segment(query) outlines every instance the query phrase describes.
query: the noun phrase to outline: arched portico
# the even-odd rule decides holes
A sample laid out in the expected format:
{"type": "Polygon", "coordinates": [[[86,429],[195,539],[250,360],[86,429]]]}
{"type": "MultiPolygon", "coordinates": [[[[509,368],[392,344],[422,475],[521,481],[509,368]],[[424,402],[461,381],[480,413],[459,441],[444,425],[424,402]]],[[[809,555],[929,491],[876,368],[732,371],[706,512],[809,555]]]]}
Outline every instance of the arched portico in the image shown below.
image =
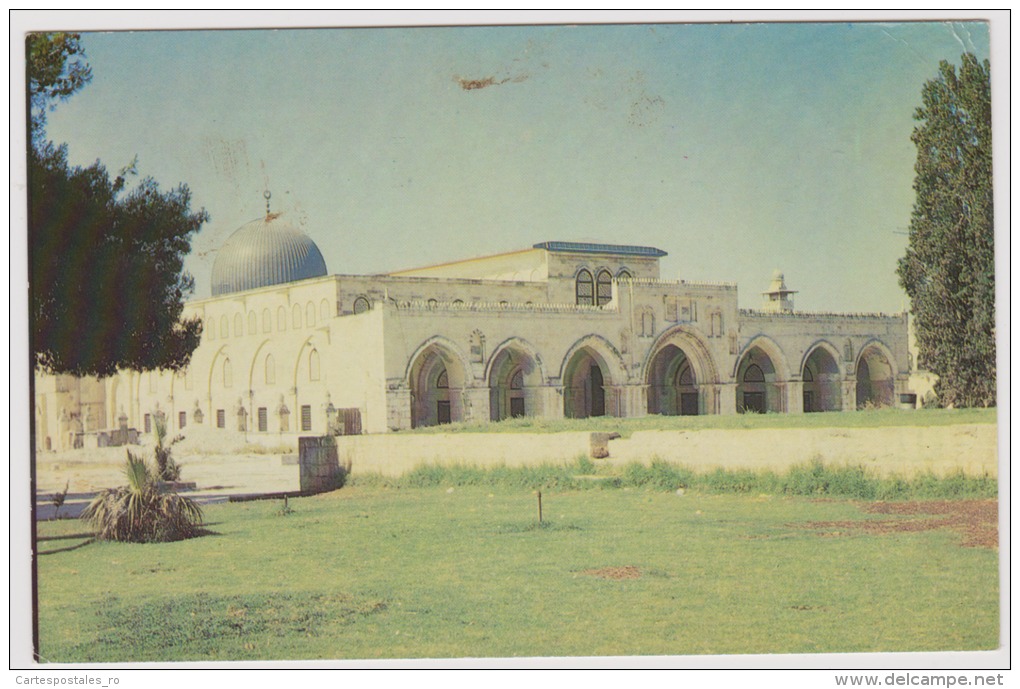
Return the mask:
{"type": "Polygon", "coordinates": [[[486,376],[490,390],[490,420],[497,421],[512,418],[541,415],[543,411],[541,397],[533,393],[542,385],[544,378],[541,361],[534,349],[526,342],[516,337],[498,346],[490,359],[486,376]]]}
{"type": "Polygon", "coordinates": [[[831,411],[838,411],[843,408],[842,379],[838,362],[839,352],[829,343],[820,343],[813,348],[805,359],[801,371],[803,386],[803,409],[804,413],[831,411]]]}
{"type": "Polygon", "coordinates": [[[466,383],[466,366],[450,347],[438,341],[433,341],[420,349],[416,354],[409,369],[408,382],[411,392],[411,416],[412,428],[447,424],[464,420],[464,390],[466,383]]]}
{"type": "Polygon", "coordinates": [[[766,413],[787,411],[786,383],[789,379],[788,369],[781,351],[771,340],[763,337],[755,340],[748,346],[739,358],[735,374],[736,390],[736,405],[738,413],[766,413]]]}
{"type": "Polygon", "coordinates": [[[895,371],[892,364],[893,359],[887,348],[879,342],[873,341],[862,348],[857,360],[856,371],[856,404],[858,409],[870,406],[881,407],[894,405],[895,371]]]}
{"type": "Polygon", "coordinates": [[[717,369],[708,348],[697,334],[682,326],[663,333],[652,349],[646,364],[644,380],[647,385],[647,409],[649,414],[678,415],[696,415],[716,412],[715,398],[718,379],[717,369]]]}
{"type": "Polygon", "coordinates": [[[563,391],[564,417],[569,418],[585,418],[593,416],[620,416],[616,387],[625,380],[625,372],[618,352],[600,336],[590,335],[578,341],[565,356],[561,372],[563,391]]]}

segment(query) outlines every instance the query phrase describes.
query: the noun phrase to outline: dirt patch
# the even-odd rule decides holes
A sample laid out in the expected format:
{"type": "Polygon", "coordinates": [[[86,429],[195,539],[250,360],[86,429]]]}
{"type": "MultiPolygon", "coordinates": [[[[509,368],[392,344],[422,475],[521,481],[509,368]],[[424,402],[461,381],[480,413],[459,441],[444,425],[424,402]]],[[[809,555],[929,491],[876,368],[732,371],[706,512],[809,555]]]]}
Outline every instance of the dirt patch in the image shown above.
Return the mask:
{"type": "Polygon", "coordinates": [[[961,546],[998,548],[998,500],[946,500],[939,501],[879,502],[860,505],[861,510],[870,514],[882,514],[895,515],[896,519],[868,520],[852,520],[821,522],[807,522],[796,526],[817,531],[819,537],[834,537],[864,533],[871,534],[882,534],[916,532],[944,529],[952,529],[962,535],[961,546]]]}
{"type": "Polygon", "coordinates": [[[606,579],[616,580],[633,579],[637,579],[641,577],[641,572],[637,567],[631,566],[624,566],[620,567],[608,567],[596,569],[583,570],[580,574],[606,579]]]}

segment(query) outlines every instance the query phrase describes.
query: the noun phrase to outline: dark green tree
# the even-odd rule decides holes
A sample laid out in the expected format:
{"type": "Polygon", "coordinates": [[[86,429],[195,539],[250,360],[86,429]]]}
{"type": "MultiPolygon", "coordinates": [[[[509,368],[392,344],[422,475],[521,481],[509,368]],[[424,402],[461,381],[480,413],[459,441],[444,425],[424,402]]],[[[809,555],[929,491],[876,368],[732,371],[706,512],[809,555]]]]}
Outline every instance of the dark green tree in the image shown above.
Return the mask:
{"type": "Polygon", "coordinates": [[[906,255],[898,263],[900,283],[910,297],[919,353],[919,365],[938,375],[936,391],[943,406],[994,406],[996,401],[995,296],[990,65],[964,53],[959,71],[947,61],[940,62],[938,77],[927,82],[922,89],[922,104],[913,117],[919,122],[911,137],[917,148],[915,196],[906,255]]]}
{"type": "Polygon", "coordinates": [[[45,141],[45,115],[55,102],[74,94],[91,76],[77,35],[33,35],[26,40],[31,138],[28,154],[28,217],[31,338],[35,366],[51,372],[101,376],[113,374],[118,368],[178,370],[186,366],[200,339],[201,321],[181,319],[184,301],[193,289],[193,278],[182,269],[192,236],[208,218],[204,210],[190,210],[190,190],[183,185],[164,193],[150,177],[128,187],[126,170],[113,180],[100,162],[84,168],[68,164],[66,148],[45,141]]]}
{"type": "Polygon", "coordinates": [[[27,36],[26,43],[26,58],[29,100],[30,128],[33,144],[42,144],[47,113],[86,85],[92,79],[92,71],[86,60],[79,33],[34,33],[27,36]]]}

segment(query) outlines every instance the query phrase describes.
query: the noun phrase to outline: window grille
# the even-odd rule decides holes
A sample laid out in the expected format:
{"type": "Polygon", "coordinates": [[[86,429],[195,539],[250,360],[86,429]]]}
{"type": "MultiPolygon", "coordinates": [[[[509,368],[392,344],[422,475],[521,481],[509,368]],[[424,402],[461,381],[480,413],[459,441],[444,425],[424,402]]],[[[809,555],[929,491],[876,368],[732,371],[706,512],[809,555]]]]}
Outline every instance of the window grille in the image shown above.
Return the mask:
{"type": "Polygon", "coordinates": [[[603,270],[598,273],[596,288],[597,286],[596,305],[604,305],[609,304],[612,300],[612,276],[608,270],[603,270]]]}
{"type": "Polygon", "coordinates": [[[576,303],[579,305],[594,305],[593,279],[591,274],[587,269],[582,269],[578,274],[576,280],[576,303]]]}

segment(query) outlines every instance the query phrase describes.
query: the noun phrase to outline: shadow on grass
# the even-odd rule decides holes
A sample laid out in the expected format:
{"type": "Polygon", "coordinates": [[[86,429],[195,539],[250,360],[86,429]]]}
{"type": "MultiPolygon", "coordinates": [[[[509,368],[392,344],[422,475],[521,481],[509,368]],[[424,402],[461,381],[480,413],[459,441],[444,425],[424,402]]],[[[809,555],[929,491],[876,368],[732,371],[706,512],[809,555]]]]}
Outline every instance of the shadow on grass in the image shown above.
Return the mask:
{"type": "Polygon", "coordinates": [[[41,556],[73,551],[82,548],[95,542],[97,540],[93,537],[89,537],[84,541],[75,545],[49,550],[41,550],[37,552],[37,555],[41,556]]]}
{"type": "MultiPolygon", "coordinates": [[[[36,541],[64,540],[83,538],[88,539],[75,545],[47,550],[41,550],[37,551],[37,555],[41,556],[73,551],[94,543],[100,540],[87,533],[82,534],[75,534],[63,536],[54,536],[40,538],[36,541]]],[[[189,538],[179,540],[191,540],[204,537],[214,537],[221,536],[221,533],[206,528],[202,528],[197,530],[196,534],[189,538]]]]}
{"type": "Polygon", "coordinates": [[[86,532],[84,533],[77,533],[65,535],[45,536],[40,536],[36,538],[37,542],[42,542],[54,540],[66,540],[92,537],[91,533],[86,532]]]}

